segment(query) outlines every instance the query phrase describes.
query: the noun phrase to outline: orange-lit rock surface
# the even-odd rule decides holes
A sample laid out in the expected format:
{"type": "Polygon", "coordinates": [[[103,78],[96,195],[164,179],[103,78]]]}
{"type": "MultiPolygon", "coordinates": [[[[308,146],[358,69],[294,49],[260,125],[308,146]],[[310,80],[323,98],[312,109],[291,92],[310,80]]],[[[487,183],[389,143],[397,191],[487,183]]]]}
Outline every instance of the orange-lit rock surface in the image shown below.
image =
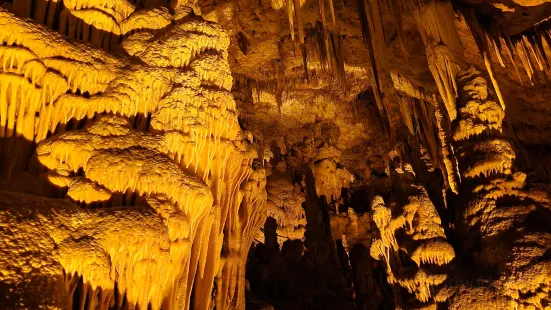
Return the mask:
{"type": "MultiPolygon", "coordinates": [[[[57,24],[69,23],[88,24],[75,38],[92,43],[71,41],[62,29],[56,32],[37,23],[17,17],[13,12],[23,15],[17,1],[12,10],[0,9],[2,33],[2,133],[4,149],[2,163],[3,181],[8,189],[55,197],[64,192],[73,205],[59,200],[6,193],[3,202],[3,229],[16,240],[25,239],[38,247],[6,239],[5,262],[18,261],[20,265],[5,265],[5,279],[25,293],[25,286],[43,280],[44,292],[66,288],[52,306],[67,308],[77,299],[83,307],[104,309],[125,304],[129,308],[186,308],[209,309],[214,302],[223,307],[244,308],[244,267],[249,246],[257,230],[266,221],[264,168],[252,163],[258,156],[238,124],[235,103],[229,91],[232,79],[227,62],[229,38],[220,27],[176,6],[170,14],[168,7],[143,11],[128,3],[100,3],[65,3],[57,24]],[[107,40],[119,40],[125,35],[121,44],[110,52],[100,49],[107,40]],[[55,265],[42,277],[40,260],[55,265]],[[18,211],[37,215],[26,220],[18,211]],[[214,285],[219,294],[212,296],[214,285]],[[11,230],[12,225],[19,226],[16,232],[11,230]]],[[[25,297],[14,292],[7,307],[31,307],[25,297]]]]}
{"type": "Polygon", "coordinates": [[[340,0],[227,0],[0,0],[0,309],[550,309],[551,255],[551,116],[549,83],[551,68],[551,1],[538,0],[340,0]]]}

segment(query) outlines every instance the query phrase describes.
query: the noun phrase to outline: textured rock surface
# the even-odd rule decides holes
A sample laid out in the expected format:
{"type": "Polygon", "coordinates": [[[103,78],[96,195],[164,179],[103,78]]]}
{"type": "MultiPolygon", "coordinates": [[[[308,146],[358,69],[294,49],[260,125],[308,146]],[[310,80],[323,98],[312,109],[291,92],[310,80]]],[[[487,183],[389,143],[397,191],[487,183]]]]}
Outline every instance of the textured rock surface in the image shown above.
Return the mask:
{"type": "MultiPolygon", "coordinates": [[[[92,23],[72,36],[102,47],[108,37],[112,41],[123,35],[122,49],[109,52],[74,42],[54,31],[15,16],[10,11],[0,10],[4,60],[2,85],[3,183],[10,189],[52,196],[65,192],[68,199],[88,210],[50,200],[39,202],[44,208],[31,209],[33,197],[29,196],[28,208],[19,210],[16,201],[3,201],[5,230],[18,239],[33,233],[24,229],[10,230],[16,221],[45,232],[36,243],[50,242],[58,253],[51,253],[46,249],[36,249],[39,256],[58,265],[48,273],[60,280],[44,286],[44,293],[59,287],[66,287],[65,297],[55,306],[71,308],[71,300],[78,300],[82,307],[106,309],[123,303],[130,308],[208,308],[216,302],[220,307],[244,307],[244,271],[248,249],[256,232],[265,221],[265,171],[252,163],[257,155],[239,127],[235,103],[229,92],[232,80],[227,61],[228,37],[220,27],[176,8],[173,15],[165,8],[140,11],[131,3],[110,7],[103,3],[90,3],[85,10],[77,2],[74,13],[69,3],[63,3],[64,8],[58,17],[59,27],[74,20],[92,23]],[[105,29],[109,12],[121,14],[121,18],[105,29]],[[74,294],[80,280],[84,283],[77,298],[74,294]],[[37,215],[27,219],[13,211],[37,215]],[[143,215],[131,216],[141,205],[143,215]],[[38,187],[26,186],[26,181],[39,183],[38,187]],[[219,293],[212,298],[213,284],[219,293]],[[47,181],[57,188],[48,190],[47,181]],[[141,32],[144,27],[153,30],[141,32]]],[[[19,261],[26,255],[23,249],[32,250],[17,242],[11,242],[4,253],[10,261],[19,261]]],[[[23,263],[27,278],[42,277],[40,267],[23,263]]],[[[26,297],[15,294],[11,298],[14,307],[26,297]]]]}
{"type": "Polygon", "coordinates": [[[118,309],[550,309],[551,250],[551,124],[549,81],[551,46],[551,2],[540,0],[391,0],[264,0],[260,1],[162,0],[0,0],[0,297],[0,307],[11,309],[59,308],[118,309]]]}

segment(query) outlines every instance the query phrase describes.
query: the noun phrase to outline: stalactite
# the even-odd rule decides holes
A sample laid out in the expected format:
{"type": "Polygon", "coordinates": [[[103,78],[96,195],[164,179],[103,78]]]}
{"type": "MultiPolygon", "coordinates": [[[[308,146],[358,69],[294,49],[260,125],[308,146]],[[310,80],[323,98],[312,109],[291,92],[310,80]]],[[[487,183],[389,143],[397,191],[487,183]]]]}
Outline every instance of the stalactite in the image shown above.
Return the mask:
{"type": "Polygon", "coordinates": [[[435,166],[440,168],[444,175],[444,178],[447,179],[446,167],[443,164],[440,152],[440,148],[438,142],[439,140],[437,130],[435,114],[434,110],[431,105],[424,100],[414,99],[414,112],[417,123],[421,123],[416,126],[418,132],[417,135],[421,141],[423,146],[424,146],[428,149],[431,159],[435,166]]]}
{"type": "Polygon", "coordinates": [[[460,178],[454,154],[452,147],[450,143],[450,137],[446,132],[445,128],[443,124],[445,116],[442,113],[435,95],[433,95],[432,102],[436,117],[436,122],[438,130],[438,136],[440,141],[441,147],[442,158],[445,166],[446,167],[445,171],[447,172],[447,180],[449,188],[456,194],[459,192],[459,188],[460,178]]]}
{"type": "Polygon", "coordinates": [[[456,116],[456,112],[455,103],[457,95],[457,87],[455,83],[455,78],[457,73],[464,64],[463,55],[464,49],[454,24],[454,15],[452,6],[450,2],[431,1],[427,3],[418,2],[418,8],[413,12],[424,43],[426,50],[429,68],[433,76],[441,96],[444,101],[448,118],[453,121],[456,116]]]}
{"type": "Polygon", "coordinates": [[[325,10],[325,0],[320,0],[318,1],[320,13],[321,27],[321,33],[323,41],[323,46],[325,50],[327,64],[332,70],[333,66],[333,60],[330,56],[329,58],[330,53],[329,42],[329,37],[327,27],[326,15],[325,10]]]}
{"type": "MultiPolygon", "coordinates": [[[[542,72],[550,69],[549,55],[544,47],[544,43],[551,48],[551,21],[547,19],[542,21],[518,34],[510,35],[506,35],[491,25],[484,27],[481,26],[479,20],[485,18],[475,13],[473,8],[464,8],[463,13],[474,35],[480,50],[486,48],[485,62],[487,66],[491,66],[489,51],[486,46],[493,46],[494,53],[504,67],[505,65],[501,59],[502,50],[505,49],[513,66],[517,73],[520,82],[522,83],[522,79],[518,71],[518,66],[515,59],[513,51],[515,51],[522,64],[529,79],[533,86],[535,82],[534,75],[538,72],[542,72]],[[535,65],[532,59],[536,61],[535,65]]],[[[493,84],[494,82],[493,72],[488,70],[493,84]]],[[[502,101],[500,92],[496,89],[499,101],[502,101]]]]}
{"type": "Polygon", "coordinates": [[[523,85],[523,83],[518,66],[514,58],[513,53],[513,48],[509,38],[503,38],[503,36],[499,36],[498,40],[503,43],[503,46],[506,51],[513,66],[514,67],[518,77],[520,83],[523,85]]]}
{"type": "Polygon", "coordinates": [[[305,45],[304,26],[303,20],[302,17],[302,9],[300,4],[300,0],[293,0],[294,6],[295,17],[297,22],[298,33],[303,62],[303,67],[305,75],[305,77],[308,81],[308,60],[307,49],[305,45]]]}
{"type": "MultiPolygon", "coordinates": [[[[46,1],[28,2],[21,0],[14,0],[14,12],[21,17],[33,17],[35,21],[48,27],[57,30],[73,39],[88,41],[97,48],[113,49],[120,41],[121,37],[139,29],[164,29],[172,23],[173,19],[167,8],[162,7],[147,11],[137,10],[132,2],[120,1],[113,3],[98,1],[81,2],[77,1],[56,1],[52,0],[46,1]],[[142,23],[147,20],[147,24],[142,23]],[[33,16],[29,15],[33,12],[33,16]]],[[[174,10],[179,12],[183,9],[180,3],[173,6],[174,10]]]]}
{"type": "Polygon", "coordinates": [[[344,56],[343,45],[341,37],[337,32],[324,30],[323,24],[319,22],[315,25],[317,26],[311,32],[309,38],[314,39],[315,51],[317,51],[321,65],[343,86],[346,84],[346,79],[344,67],[344,56]]]}
{"type": "Polygon", "coordinates": [[[329,5],[332,18],[334,28],[335,26],[336,28],[336,19],[334,5],[333,0],[329,0],[329,5]]]}
{"type": "Polygon", "coordinates": [[[378,76],[377,64],[374,49],[371,29],[374,27],[370,26],[371,20],[371,8],[369,2],[366,0],[358,0],[360,9],[360,20],[362,29],[362,33],[364,38],[364,42],[367,48],[370,61],[369,75],[375,98],[381,116],[386,115],[383,102],[382,101],[382,94],[381,85],[378,76]]]}
{"type": "Polygon", "coordinates": [[[399,99],[400,112],[401,112],[402,119],[404,123],[408,129],[411,134],[414,134],[414,130],[411,107],[412,106],[412,102],[411,98],[405,98],[400,96],[399,99]]]}
{"type": "Polygon", "coordinates": [[[294,11],[293,0],[287,0],[286,5],[287,3],[287,8],[288,18],[291,36],[292,41],[295,41],[294,21],[294,16],[293,18],[294,11]]]}
{"type": "MultiPolygon", "coordinates": [[[[462,13],[475,39],[475,41],[482,56],[487,70],[491,79],[495,92],[504,111],[505,109],[505,103],[499,86],[496,80],[494,71],[490,56],[489,44],[492,42],[488,40],[486,34],[483,30],[476,17],[476,14],[472,8],[463,9],[462,13]]],[[[499,59],[501,59],[499,53],[497,53],[499,59]]]]}
{"type": "Polygon", "coordinates": [[[450,189],[457,195],[460,181],[460,178],[452,146],[449,142],[450,140],[450,131],[446,117],[443,113],[440,106],[441,104],[437,98],[436,94],[433,94],[415,85],[404,77],[393,73],[392,78],[396,89],[404,93],[421,101],[421,108],[422,121],[428,122],[422,126],[427,132],[425,136],[429,142],[428,145],[433,145],[431,155],[432,160],[439,163],[439,167],[442,171],[445,181],[450,189]]]}
{"type": "Polygon", "coordinates": [[[396,135],[396,128],[392,128],[393,123],[391,111],[395,110],[393,102],[397,100],[395,90],[391,84],[391,79],[388,52],[386,46],[385,34],[381,10],[381,3],[379,0],[373,1],[359,1],[360,19],[364,41],[368,49],[371,67],[369,71],[371,85],[373,89],[377,105],[383,121],[385,133],[391,136],[396,135]]]}
{"type": "MultiPolygon", "coordinates": [[[[220,293],[221,303],[244,309],[244,277],[242,269],[252,238],[265,219],[265,175],[262,168],[252,169],[252,162],[257,155],[237,123],[236,105],[229,91],[233,82],[227,60],[229,37],[218,25],[196,18],[175,23],[166,32],[150,36],[135,34],[121,45],[135,58],[111,54],[68,39],[41,26],[27,22],[0,8],[0,40],[7,43],[0,50],[3,66],[0,75],[11,76],[0,81],[2,131],[4,136],[22,136],[37,143],[36,160],[49,170],[43,177],[66,190],[67,195],[73,202],[84,205],[101,204],[118,198],[122,206],[115,208],[121,214],[129,210],[126,206],[143,201],[132,197],[143,196],[148,207],[138,206],[133,217],[120,219],[121,225],[102,210],[75,211],[75,206],[52,201],[50,209],[32,209],[61,224],[48,228],[45,237],[49,234],[59,246],[58,271],[81,275],[84,282],[80,297],[81,307],[105,309],[115,302],[120,306],[125,295],[129,307],[152,308],[206,309],[214,303],[211,293],[216,276],[218,285],[227,289],[220,293]],[[88,225],[97,221],[83,223],[72,218],[101,218],[114,227],[142,227],[146,237],[130,240],[123,239],[142,235],[136,231],[120,237],[121,231],[106,228],[98,223],[101,234],[96,234],[88,225]],[[79,230],[82,223],[82,240],[62,237],[79,230]],[[81,119],[92,121],[85,127],[76,126],[81,119]],[[191,304],[192,291],[197,304],[191,304]],[[223,247],[226,258],[219,257],[223,247]]],[[[146,24],[155,28],[159,17],[157,8],[134,19],[121,1],[123,18],[138,28],[146,24]]],[[[78,32],[74,24],[74,37],[92,40],[78,32]]],[[[67,283],[70,294],[74,294],[74,285],[67,283]]],[[[10,166],[3,156],[2,169],[10,166]]],[[[38,221],[36,225],[51,225],[38,221]]]]}
{"type": "Polygon", "coordinates": [[[397,30],[398,38],[402,52],[403,52],[407,62],[409,58],[409,53],[406,46],[405,42],[405,38],[403,26],[402,15],[402,9],[400,6],[400,2],[398,1],[389,1],[388,4],[390,6],[396,26],[397,30]]]}

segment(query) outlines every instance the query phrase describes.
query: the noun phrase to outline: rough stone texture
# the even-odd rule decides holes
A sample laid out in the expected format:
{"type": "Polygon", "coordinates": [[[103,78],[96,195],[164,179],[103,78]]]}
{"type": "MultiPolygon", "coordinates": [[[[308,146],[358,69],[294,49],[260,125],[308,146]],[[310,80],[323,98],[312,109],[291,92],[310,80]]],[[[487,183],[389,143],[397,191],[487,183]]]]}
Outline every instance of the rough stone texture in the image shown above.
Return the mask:
{"type": "Polygon", "coordinates": [[[549,80],[551,44],[551,2],[542,0],[342,0],[226,0],[0,0],[0,297],[5,308],[156,309],[467,309],[546,309],[551,307],[550,282],[551,124],[549,80]]]}

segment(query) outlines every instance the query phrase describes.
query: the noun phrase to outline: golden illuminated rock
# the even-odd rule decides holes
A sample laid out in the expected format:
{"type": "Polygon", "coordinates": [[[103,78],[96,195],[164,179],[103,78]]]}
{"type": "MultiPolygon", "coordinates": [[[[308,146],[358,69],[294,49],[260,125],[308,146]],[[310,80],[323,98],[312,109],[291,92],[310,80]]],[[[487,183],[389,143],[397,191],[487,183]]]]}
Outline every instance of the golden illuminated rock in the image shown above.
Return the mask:
{"type": "Polygon", "coordinates": [[[279,163],[272,173],[267,179],[267,183],[266,187],[267,195],[266,207],[267,211],[267,216],[275,219],[278,226],[277,230],[278,242],[282,245],[285,240],[299,240],[304,238],[306,222],[305,213],[302,204],[305,199],[305,195],[298,185],[294,184],[292,178],[286,173],[284,163],[279,163]]]}
{"type": "MultiPolygon", "coordinates": [[[[44,176],[53,184],[66,189],[67,196],[76,203],[85,205],[116,206],[105,210],[83,210],[54,200],[32,203],[43,198],[29,198],[29,211],[41,215],[36,219],[28,219],[28,225],[45,230],[44,238],[51,238],[56,252],[43,252],[58,268],[49,275],[60,279],[47,285],[66,287],[67,292],[56,306],[69,307],[80,276],[86,288],[79,299],[83,307],[106,309],[122,302],[141,308],[191,308],[206,309],[216,302],[222,308],[244,308],[244,268],[249,244],[256,231],[265,221],[265,176],[262,168],[251,167],[256,155],[239,128],[234,100],[228,92],[232,84],[226,58],[229,39],[217,25],[194,17],[185,21],[172,16],[167,9],[134,12],[132,3],[115,4],[91,3],[64,3],[65,8],[61,15],[70,14],[69,23],[75,18],[109,34],[112,38],[147,27],[167,30],[156,35],[139,37],[139,33],[134,34],[121,44],[134,58],[122,51],[110,53],[68,40],[59,34],[0,9],[3,48],[2,95],[2,137],[6,139],[21,137],[37,144],[35,162],[49,171],[44,176]],[[116,195],[124,195],[124,205],[140,205],[141,210],[117,206],[116,195]],[[213,299],[211,292],[216,281],[219,294],[213,299]],[[105,17],[115,14],[115,22],[105,17]],[[137,210],[144,214],[132,217],[137,210]]],[[[3,206],[6,224],[18,219],[11,212],[15,202],[7,201],[3,206]]],[[[17,260],[17,244],[12,244],[4,253],[17,260]]],[[[20,156],[28,155],[16,152],[2,164],[9,167],[20,156]]],[[[95,45],[102,40],[92,32],[91,38],[78,37],[95,45]]],[[[25,276],[39,277],[29,265],[25,276]]],[[[25,298],[15,296],[13,302],[23,302],[25,298]]],[[[24,234],[33,232],[20,229],[16,234],[24,234]]],[[[25,196],[17,196],[23,202],[25,196]]]]}
{"type": "Polygon", "coordinates": [[[332,159],[323,159],[313,164],[313,173],[316,180],[316,192],[318,196],[325,196],[328,202],[330,203],[337,200],[341,197],[341,188],[348,188],[350,183],[353,181],[353,177],[345,168],[341,167],[332,159]]]}
{"type": "Polygon", "coordinates": [[[369,249],[372,257],[385,263],[389,283],[398,285],[414,295],[416,299],[422,303],[434,303],[433,294],[434,288],[442,284],[447,279],[447,275],[442,271],[438,272],[438,267],[449,264],[455,257],[455,252],[453,248],[448,242],[441,224],[441,220],[425,189],[419,185],[415,184],[415,175],[411,168],[411,164],[396,167],[394,175],[396,186],[396,199],[387,205],[379,195],[374,198],[371,205],[373,220],[378,230],[369,249]],[[415,265],[411,265],[411,261],[415,262],[415,265]],[[405,256],[400,254],[405,252],[405,256]]]}
{"type": "MultiPolygon", "coordinates": [[[[549,260],[542,254],[549,246],[549,232],[533,227],[535,231],[530,231],[530,218],[540,210],[548,210],[551,201],[548,195],[526,188],[526,174],[522,172],[513,172],[513,164],[516,154],[510,142],[502,137],[501,121],[504,115],[499,106],[487,110],[488,102],[492,103],[494,95],[477,69],[472,67],[458,75],[460,90],[459,113],[454,138],[458,153],[459,166],[465,178],[474,178],[471,184],[465,185],[462,193],[465,198],[464,204],[458,204],[461,219],[460,232],[465,238],[463,246],[467,249],[479,265],[496,269],[499,276],[497,280],[488,283],[495,293],[485,291],[472,303],[474,308],[497,302],[512,308],[542,308],[550,297],[547,289],[551,275],[549,268],[549,260]],[[508,234],[507,241],[501,238],[508,234]],[[478,113],[472,113],[474,107],[478,113]]],[[[476,288],[470,290],[451,286],[448,298],[456,299],[456,303],[465,303],[476,288]]]]}
{"type": "Polygon", "coordinates": [[[312,1],[298,0],[240,1],[151,0],[0,0],[0,309],[547,309],[551,307],[549,254],[551,250],[551,110],[549,106],[551,69],[551,1],[538,0],[406,0],[312,1]]]}

